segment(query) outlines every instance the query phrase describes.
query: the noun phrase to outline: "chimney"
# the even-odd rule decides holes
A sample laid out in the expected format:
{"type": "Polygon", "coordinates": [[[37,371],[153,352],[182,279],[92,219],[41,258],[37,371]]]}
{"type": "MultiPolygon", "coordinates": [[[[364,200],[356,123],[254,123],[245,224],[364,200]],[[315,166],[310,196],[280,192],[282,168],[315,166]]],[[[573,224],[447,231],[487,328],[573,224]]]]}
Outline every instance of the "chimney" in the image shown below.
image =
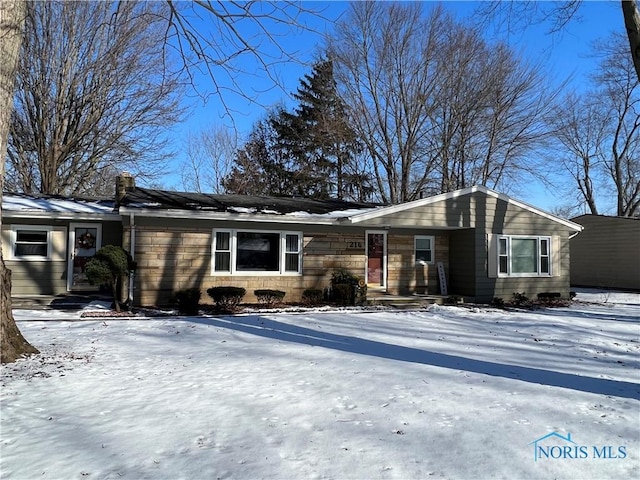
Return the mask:
{"type": "Polygon", "coordinates": [[[133,176],[128,172],[123,172],[116,177],[116,189],[115,194],[116,208],[120,207],[120,203],[126,194],[126,193],[135,189],[135,180],[133,176]]]}

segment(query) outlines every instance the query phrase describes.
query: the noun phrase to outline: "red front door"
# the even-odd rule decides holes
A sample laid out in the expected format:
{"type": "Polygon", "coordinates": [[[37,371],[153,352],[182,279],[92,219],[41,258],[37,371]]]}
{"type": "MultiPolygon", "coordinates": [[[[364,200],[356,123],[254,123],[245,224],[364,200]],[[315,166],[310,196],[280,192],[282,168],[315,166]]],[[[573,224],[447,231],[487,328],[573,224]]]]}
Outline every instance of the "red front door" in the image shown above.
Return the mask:
{"type": "Polygon", "coordinates": [[[367,233],[367,284],[373,286],[384,286],[384,280],[385,236],[383,233],[367,233]]]}

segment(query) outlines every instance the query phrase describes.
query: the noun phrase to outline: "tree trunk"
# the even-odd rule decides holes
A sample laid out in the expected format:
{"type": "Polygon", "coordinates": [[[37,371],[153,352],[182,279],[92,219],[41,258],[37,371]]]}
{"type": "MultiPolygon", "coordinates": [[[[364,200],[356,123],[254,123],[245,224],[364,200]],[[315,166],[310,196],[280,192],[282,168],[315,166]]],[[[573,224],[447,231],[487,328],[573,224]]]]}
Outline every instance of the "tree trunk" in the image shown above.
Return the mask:
{"type": "Polygon", "coordinates": [[[638,79],[640,82],[640,13],[636,0],[622,0],[622,9],[624,17],[625,26],[629,40],[632,57],[638,79]]]}
{"type": "MultiPolygon", "coordinates": [[[[4,160],[6,156],[10,117],[12,109],[16,69],[22,36],[22,28],[26,11],[26,2],[22,0],[1,0],[0,5],[0,60],[0,114],[0,194],[3,190],[4,178],[4,160]]],[[[1,240],[0,243],[0,362],[4,364],[12,362],[24,355],[38,353],[37,349],[30,345],[21,334],[12,315],[11,290],[11,271],[6,268],[2,255],[1,240]]],[[[1,201],[0,203],[0,230],[1,226],[1,201]]]]}

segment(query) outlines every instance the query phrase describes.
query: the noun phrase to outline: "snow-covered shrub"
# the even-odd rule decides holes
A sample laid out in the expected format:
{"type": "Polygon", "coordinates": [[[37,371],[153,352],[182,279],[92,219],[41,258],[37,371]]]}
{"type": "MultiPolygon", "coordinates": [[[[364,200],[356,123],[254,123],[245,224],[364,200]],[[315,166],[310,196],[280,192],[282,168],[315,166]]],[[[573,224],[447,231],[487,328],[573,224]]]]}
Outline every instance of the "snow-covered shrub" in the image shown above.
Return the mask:
{"type": "Polygon", "coordinates": [[[254,294],[257,298],[259,302],[267,307],[271,307],[281,303],[285,295],[285,291],[266,289],[254,290],[254,294]]]}
{"type": "Polygon", "coordinates": [[[232,312],[236,311],[239,304],[241,303],[242,299],[246,293],[245,289],[241,287],[224,286],[208,288],[207,293],[213,300],[217,309],[226,312],[232,312]]]}

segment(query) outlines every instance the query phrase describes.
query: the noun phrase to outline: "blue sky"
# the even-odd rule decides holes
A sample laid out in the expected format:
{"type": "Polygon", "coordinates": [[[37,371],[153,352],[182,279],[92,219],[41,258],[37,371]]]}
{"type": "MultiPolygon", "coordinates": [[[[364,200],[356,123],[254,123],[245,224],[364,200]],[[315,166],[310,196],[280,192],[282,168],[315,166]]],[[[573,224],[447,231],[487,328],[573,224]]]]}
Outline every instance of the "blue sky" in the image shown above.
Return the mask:
{"type": "MultiPolygon", "coordinates": [[[[555,81],[562,81],[571,77],[569,88],[580,90],[586,85],[586,78],[593,69],[595,61],[589,46],[593,40],[606,37],[613,31],[624,32],[623,19],[619,0],[607,1],[585,1],[579,12],[579,17],[575,19],[560,33],[550,34],[548,24],[530,26],[524,31],[500,36],[509,42],[515,50],[531,61],[544,63],[555,81]]],[[[224,97],[224,101],[232,110],[233,122],[241,137],[249,132],[253,123],[264,116],[266,108],[280,103],[291,104],[287,94],[295,91],[299,84],[299,79],[311,69],[306,64],[311,62],[322,39],[312,32],[299,32],[298,34],[281,37],[279,42],[286,51],[295,53],[296,62],[285,62],[273,70],[281,79],[281,88],[273,87],[273,83],[253,75],[240,75],[237,79],[242,89],[252,93],[254,102],[228,93],[224,97]]],[[[193,93],[184,99],[191,108],[191,114],[173,130],[171,136],[177,153],[171,169],[177,172],[161,178],[160,183],[168,188],[182,189],[180,177],[177,173],[186,149],[186,138],[189,133],[196,133],[207,127],[221,124],[232,125],[221,101],[214,94],[205,101],[193,93]]],[[[316,10],[321,9],[326,21],[316,19],[309,26],[320,32],[331,30],[333,21],[348,7],[348,2],[304,2],[305,6],[316,10]]],[[[540,185],[522,189],[517,198],[544,209],[550,209],[563,203],[563,199],[546,190],[540,185]]],[[[449,1],[440,3],[461,19],[473,14],[478,2],[449,1]]],[[[197,87],[200,92],[212,92],[212,81],[207,75],[197,77],[197,87]]],[[[486,32],[489,39],[497,38],[492,28],[486,32]]],[[[601,206],[606,208],[605,201],[601,206]]]]}

